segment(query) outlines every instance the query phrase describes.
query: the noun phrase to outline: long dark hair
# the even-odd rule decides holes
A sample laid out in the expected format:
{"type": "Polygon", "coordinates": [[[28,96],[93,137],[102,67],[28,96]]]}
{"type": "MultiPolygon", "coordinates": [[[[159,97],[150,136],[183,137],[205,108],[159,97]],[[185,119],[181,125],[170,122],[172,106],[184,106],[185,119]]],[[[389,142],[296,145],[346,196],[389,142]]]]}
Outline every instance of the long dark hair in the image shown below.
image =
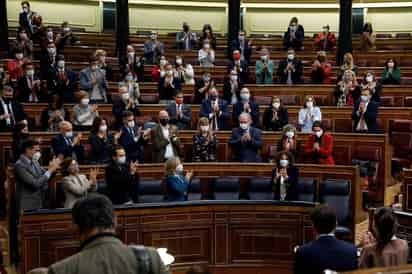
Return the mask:
{"type": "Polygon", "coordinates": [[[210,37],[214,37],[212,26],[210,24],[206,24],[203,26],[202,33],[202,40],[207,38],[206,32],[205,32],[208,28],[210,31],[210,37]]]}
{"type": "Polygon", "coordinates": [[[377,250],[380,254],[386,245],[390,242],[393,236],[395,235],[397,226],[397,221],[392,209],[388,207],[383,207],[376,210],[374,216],[374,222],[375,236],[377,240],[377,250]]]}
{"type": "Polygon", "coordinates": [[[371,35],[373,32],[372,24],[368,22],[366,22],[363,27],[362,33],[363,32],[369,32],[371,35]]]}
{"type": "Polygon", "coordinates": [[[106,121],[106,125],[107,123],[107,121],[103,118],[99,116],[97,116],[93,121],[91,129],[91,133],[96,134],[99,132],[99,128],[102,122],[102,121],[106,121]]]}

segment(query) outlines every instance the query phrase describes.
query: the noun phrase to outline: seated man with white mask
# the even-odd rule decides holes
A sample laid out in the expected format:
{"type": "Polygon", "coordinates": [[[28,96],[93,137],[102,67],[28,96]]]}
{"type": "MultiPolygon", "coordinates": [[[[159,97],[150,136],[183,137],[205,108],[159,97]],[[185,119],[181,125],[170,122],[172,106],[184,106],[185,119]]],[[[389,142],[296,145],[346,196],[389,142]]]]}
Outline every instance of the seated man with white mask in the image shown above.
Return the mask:
{"type": "Polygon", "coordinates": [[[233,126],[235,127],[239,126],[239,116],[243,113],[249,113],[252,119],[252,126],[254,127],[258,127],[259,125],[259,107],[257,103],[253,100],[251,99],[251,95],[249,89],[247,88],[243,88],[240,92],[240,101],[233,105],[232,116],[233,126]]]}
{"type": "Polygon", "coordinates": [[[234,160],[240,162],[261,162],[261,158],[258,153],[260,148],[262,147],[263,142],[261,138],[261,130],[258,129],[251,126],[252,121],[250,114],[246,113],[242,113],[239,117],[239,121],[240,127],[232,129],[232,134],[231,138],[229,142],[235,154],[234,156],[234,160]]]}

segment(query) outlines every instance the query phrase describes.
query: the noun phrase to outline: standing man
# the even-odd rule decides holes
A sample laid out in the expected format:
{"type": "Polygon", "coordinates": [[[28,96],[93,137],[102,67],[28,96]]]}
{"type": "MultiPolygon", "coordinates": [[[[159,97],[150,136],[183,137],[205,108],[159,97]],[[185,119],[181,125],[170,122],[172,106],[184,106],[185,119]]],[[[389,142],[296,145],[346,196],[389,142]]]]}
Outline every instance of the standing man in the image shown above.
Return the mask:
{"type": "Polygon", "coordinates": [[[164,55],[164,44],[158,41],[157,39],[158,33],[154,31],[152,31],[150,36],[150,40],[146,41],[144,45],[144,53],[145,59],[147,64],[151,65],[156,64],[158,58],[159,58],[164,55]]]}

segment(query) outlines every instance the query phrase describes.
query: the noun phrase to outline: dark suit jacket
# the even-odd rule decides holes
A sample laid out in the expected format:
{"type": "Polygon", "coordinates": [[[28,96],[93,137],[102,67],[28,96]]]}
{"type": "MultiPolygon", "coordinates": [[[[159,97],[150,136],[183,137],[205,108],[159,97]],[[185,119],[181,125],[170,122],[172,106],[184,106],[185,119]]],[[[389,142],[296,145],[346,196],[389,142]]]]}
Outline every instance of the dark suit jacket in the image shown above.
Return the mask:
{"type": "MultiPolygon", "coordinates": [[[[28,85],[27,77],[25,76],[24,76],[19,79],[17,83],[18,87],[18,97],[17,97],[19,102],[28,102],[30,96],[32,92],[28,85]]],[[[43,90],[41,84],[37,89],[37,96],[39,101],[42,102],[46,102],[48,98],[47,97],[43,90]]],[[[34,76],[33,77],[33,81],[40,80],[40,78],[36,75],[34,76]]]]}
{"type": "MultiPolygon", "coordinates": [[[[18,102],[14,100],[13,100],[9,103],[11,103],[13,115],[16,123],[25,119],[26,119],[26,113],[25,113],[22,105],[18,102]]],[[[7,124],[6,120],[0,120],[0,132],[5,132],[12,131],[13,127],[13,125],[7,125],[7,124]]],[[[4,115],[3,102],[0,98],[0,116],[4,115]]]]}
{"type": "MultiPolygon", "coordinates": [[[[244,112],[244,104],[241,100],[239,102],[234,105],[233,104],[232,115],[232,126],[234,127],[238,127],[239,125],[239,118],[240,114],[244,112]]],[[[259,127],[259,105],[254,101],[252,100],[248,102],[251,109],[251,110],[250,114],[252,118],[252,126],[256,128],[259,127]]]]}
{"type": "Polygon", "coordinates": [[[268,107],[265,111],[263,117],[263,126],[264,130],[269,131],[281,131],[284,125],[288,124],[288,112],[286,108],[281,107],[277,110],[277,114],[278,120],[272,121],[273,117],[273,109],[272,107],[268,107]]]}
{"type": "MultiPolygon", "coordinates": [[[[123,120],[122,116],[124,111],[126,111],[126,105],[123,100],[118,100],[120,101],[115,102],[112,107],[112,112],[115,118],[116,123],[115,127],[117,128],[121,128],[123,124],[123,120]]],[[[136,117],[140,115],[140,111],[137,105],[135,107],[131,109],[127,109],[127,110],[132,112],[135,118],[136,117]]]]}
{"type": "Polygon", "coordinates": [[[244,134],[244,130],[238,127],[233,129],[231,139],[228,143],[233,147],[235,157],[235,161],[244,162],[261,162],[261,158],[258,154],[259,149],[262,147],[263,142],[261,138],[261,132],[259,129],[251,127],[250,126],[249,131],[252,141],[242,142],[241,138],[244,134]]]}
{"type": "Polygon", "coordinates": [[[88,143],[91,145],[90,159],[89,159],[91,163],[96,164],[106,164],[110,162],[111,161],[110,152],[112,146],[114,142],[113,137],[112,135],[108,135],[106,139],[101,138],[96,134],[91,132],[88,139],[88,143]]]}
{"type": "Polygon", "coordinates": [[[358,267],[356,247],[352,244],[344,241],[339,240],[332,236],[323,236],[318,239],[302,246],[297,250],[296,255],[294,274],[307,274],[305,273],[317,274],[323,273],[324,269],[328,269],[340,272],[352,271],[358,267]]]}
{"type": "Polygon", "coordinates": [[[134,137],[127,128],[123,126],[121,129],[121,135],[119,139],[119,144],[125,149],[127,156],[128,161],[133,161],[138,160],[140,164],[144,162],[144,145],[146,145],[148,141],[143,138],[143,131],[139,137],[137,134],[137,130],[136,128],[132,129],[134,130],[134,137]]]}
{"type": "MultiPolygon", "coordinates": [[[[218,105],[221,112],[221,114],[218,118],[218,126],[220,130],[227,130],[228,128],[227,121],[230,116],[229,112],[228,111],[228,104],[225,100],[221,99],[218,99],[218,105]]],[[[212,112],[212,107],[211,100],[209,99],[207,100],[203,100],[200,109],[199,116],[202,117],[206,117],[210,120],[209,116],[213,111],[212,112]]]]}
{"type": "Polygon", "coordinates": [[[158,86],[159,99],[162,100],[172,100],[174,96],[175,96],[177,91],[181,89],[181,84],[178,78],[174,77],[173,82],[173,84],[174,88],[170,86],[166,87],[164,85],[165,77],[161,77],[159,81],[158,86]]]}
{"type": "Polygon", "coordinates": [[[105,172],[107,188],[108,188],[108,194],[110,198],[115,205],[123,204],[127,202],[131,201],[131,192],[135,189],[135,185],[139,183],[139,176],[137,172],[134,176],[131,173],[128,164],[120,165],[112,161],[110,165],[107,166],[105,172]]]}
{"type": "MultiPolygon", "coordinates": [[[[232,91],[231,93],[232,88],[230,79],[226,77],[224,81],[223,92],[223,99],[226,100],[230,105],[232,98],[232,91]]],[[[240,100],[240,91],[243,87],[243,85],[238,79],[238,88],[236,91],[236,95],[238,100],[240,100]]]]}
{"type": "Polygon", "coordinates": [[[19,24],[26,32],[29,37],[33,34],[32,29],[30,25],[29,18],[31,18],[31,17],[33,13],[30,10],[29,14],[25,13],[26,12],[21,12],[19,15],[19,24]]]}
{"type": "MultiPolygon", "coordinates": [[[[378,129],[377,120],[379,104],[373,101],[369,101],[364,116],[365,121],[368,128],[368,132],[373,133],[378,131],[378,129]]],[[[360,120],[361,115],[360,117],[357,112],[359,108],[360,101],[357,101],[355,104],[352,115],[352,120],[354,120],[354,131],[356,131],[356,128],[360,120]]]]}
{"type": "MultiPolygon", "coordinates": [[[[163,163],[165,160],[164,156],[166,149],[166,147],[169,143],[169,141],[164,138],[162,130],[160,125],[159,124],[152,128],[151,134],[152,132],[152,150],[153,156],[152,154],[152,159],[154,163],[163,163]]],[[[179,155],[180,144],[180,140],[177,136],[175,139],[170,136],[169,135],[171,144],[172,144],[174,155],[177,156],[179,155]]]]}
{"type": "Polygon", "coordinates": [[[185,201],[186,199],[188,186],[188,182],[186,182],[184,177],[180,176],[169,176],[166,178],[167,190],[167,195],[168,201],[172,202],[173,201],[185,201]]]}
{"type": "MultiPolygon", "coordinates": [[[[53,68],[54,64],[52,59],[48,53],[46,49],[44,49],[41,54],[40,57],[40,76],[42,80],[46,80],[47,79],[49,70],[53,68]]],[[[56,56],[54,61],[56,62],[56,56]]]]}
{"type": "MultiPolygon", "coordinates": [[[[303,66],[300,60],[299,60],[295,58],[292,62],[293,63],[295,68],[295,72],[292,72],[292,76],[291,76],[293,84],[302,83],[303,81],[303,66]]],[[[288,75],[288,73],[284,71],[288,65],[288,61],[286,60],[282,60],[279,64],[277,72],[278,81],[282,84],[283,84],[287,83],[288,75]]]]}
{"type": "Polygon", "coordinates": [[[128,63],[128,59],[126,55],[126,58],[120,60],[120,66],[122,75],[124,76],[130,71],[131,71],[135,74],[137,78],[137,82],[143,82],[144,80],[144,59],[142,58],[140,58],[140,62],[137,61],[137,59],[136,55],[135,55],[131,64],[130,66],[128,63]]]}
{"type": "MultiPolygon", "coordinates": [[[[63,155],[65,159],[67,157],[72,157],[74,152],[76,157],[77,161],[83,161],[84,151],[83,145],[77,145],[73,146],[68,144],[62,134],[58,134],[52,138],[52,145],[53,151],[55,156],[63,155]]],[[[70,138],[73,143],[74,136],[70,138]]]]}
{"type": "Polygon", "coordinates": [[[192,113],[190,105],[184,104],[182,106],[183,117],[177,117],[177,106],[175,102],[174,102],[170,104],[169,104],[166,110],[169,114],[170,120],[170,124],[173,124],[177,126],[179,130],[189,130],[191,129],[192,113]]]}
{"type": "MultiPolygon", "coordinates": [[[[244,44],[244,51],[243,53],[245,61],[249,64],[250,64],[250,59],[252,52],[252,48],[247,44],[249,44],[249,40],[245,39],[244,44]]],[[[231,46],[231,52],[233,53],[234,50],[239,50],[241,53],[242,55],[242,51],[241,47],[240,42],[238,39],[236,39],[232,41],[231,46]]]]}
{"type": "MultiPolygon", "coordinates": [[[[201,104],[205,98],[206,93],[207,95],[208,89],[204,90],[203,94],[199,92],[199,89],[203,88],[205,85],[205,83],[203,79],[198,79],[195,84],[195,88],[193,102],[195,104],[201,104]]],[[[210,80],[208,87],[214,86],[214,81],[212,80],[210,80]]]]}
{"type": "MultiPolygon", "coordinates": [[[[297,195],[296,188],[298,181],[299,174],[299,170],[294,166],[290,164],[287,168],[287,173],[289,178],[288,178],[284,183],[288,185],[287,189],[286,194],[285,200],[297,200],[297,195]]],[[[272,177],[271,181],[273,185],[274,197],[275,200],[280,200],[280,179],[276,179],[276,174],[277,168],[272,169],[272,177]]]]}
{"type": "Polygon", "coordinates": [[[50,94],[55,94],[59,95],[62,99],[63,103],[72,103],[76,102],[75,95],[76,89],[77,91],[78,74],[66,67],[64,70],[65,77],[62,81],[59,77],[58,69],[52,66],[48,73],[47,80],[47,84],[48,90],[50,94]]]}
{"type": "MultiPolygon", "coordinates": [[[[238,79],[239,83],[244,84],[246,84],[248,80],[248,72],[249,74],[248,67],[248,63],[245,61],[240,61],[240,69],[236,69],[238,74],[238,79]]],[[[228,66],[228,71],[234,70],[235,68],[235,63],[232,61],[231,61],[228,66]]]]}
{"type": "Polygon", "coordinates": [[[297,51],[303,50],[302,49],[302,48],[304,37],[304,33],[303,28],[300,24],[296,32],[295,33],[295,40],[294,38],[291,42],[290,39],[290,34],[289,29],[284,33],[283,40],[283,44],[285,49],[292,48],[297,51]]]}

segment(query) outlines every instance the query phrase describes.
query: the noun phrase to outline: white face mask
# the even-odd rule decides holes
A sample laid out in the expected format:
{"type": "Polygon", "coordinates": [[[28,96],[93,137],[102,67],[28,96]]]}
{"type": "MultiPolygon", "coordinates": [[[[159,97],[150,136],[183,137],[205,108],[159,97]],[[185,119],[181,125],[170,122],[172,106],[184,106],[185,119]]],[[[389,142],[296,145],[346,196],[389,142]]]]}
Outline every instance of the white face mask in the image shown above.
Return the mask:
{"type": "Polygon", "coordinates": [[[30,69],[32,70],[27,70],[26,73],[28,76],[34,76],[34,70],[30,69]]]}
{"type": "Polygon", "coordinates": [[[122,96],[122,100],[126,101],[129,100],[130,96],[129,93],[123,93],[122,96]]]}
{"type": "Polygon", "coordinates": [[[35,161],[39,161],[41,157],[41,152],[38,151],[34,153],[32,157],[32,160],[35,161]]]}
{"type": "Polygon", "coordinates": [[[373,76],[370,75],[366,77],[366,81],[369,83],[373,81],[373,76]]]}
{"type": "Polygon", "coordinates": [[[134,128],[135,126],[135,121],[129,121],[128,124],[129,129],[130,128],[134,128]]]}
{"type": "Polygon", "coordinates": [[[56,48],[48,48],[47,50],[50,55],[55,55],[56,51],[56,48]]]}
{"type": "Polygon", "coordinates": [[[244,130],[247,130],[249,128],[249,124],[247,123],[240,123],[240,128],[244,130]]]}
{"type": "Polygon", "coordinates": [[[156,40],[157,39],[157,35],[156,34],[152,34],[151,36],[150,34],[150,38],[153,40],[156,40]]]}
{"type": "Polygon", "coordinates": [[[29,8],[25,7],[23,8],[23,12],[28,13],[29,12],[29,8]]]}
{"type": "Polygon", "coordinates": [[[366,102],[370,101],[369,100],[369,97],[365,95],[362,95],[361,97],[361,101],[366,102]]]}
{"type": "Polygon", "coordinates": [[[263,62],[264,62],[268,59],[267,56],[268,55],[264,55],[260,57],[263,62]]]}
{"type": "Polygon", "coordinates": [[[244,101],[248,101],[250,98],[250,94],[248,93],[244,93],[240,94],[241,99],[244,101]]]}
{"type": "Polygon", "coordinates": [[[66,33],[70,32],[70,28],[69,27],[65,27],[64,29],[63,27],[63,31],[66,33]]]}
{"type": "Polygon", "coordinates": [[[118,164],[125,164],[126,162],[126,156],[122,156],[118,158],[117,161],[118,164]]]}
{"type": "Polygon", "coordinates": [[[184,169],[182,164],[179,164],[176,168],[176,172],[178,173],[182,173],[184,169]]]}
{"type": "Polygon", "coordinates": [[[65,65],[65,61],[58,61],[57,64],[58,67],[62,69],[62,67],[63,69],[65,65]]]}
{"type": "Polygon", "coordinates": [[[308,108],[312,108],[313,106],[313,102],[312,101],[308,101],[307,103],[306,101],[306,107],[308,108]]]}
{"type": "Polygon", "coordinates": [[[293,32],[297,30],[297,26],[293,25],[295,26],[290,26],[290,30],[293,32]]]}
{"type": "Polygon", "coordinates": [[[322,130],[315,132],[315,134],[319,139],[323,134],[323,130],[322,130]]]}
{"type": "Polygon", "coordinates": [[[125,78],[126,81],[133,81],[134,80],[132,75],[127,75],[125,78]]]}
{"type": "Polygon", "coordinates": [[[394,63],[392,62],[388,62],[387,66],[388,64],[388,68],[394,68],[394,63]]]}
{"type": "Polygon", "coordinates": [[[99,68],[98,67],[97,65],[93,65],[92,67],[91,65],[91,70],[94,71],[95,71],[99,68]]]}
{"type": "Polygon", "coordinates": [[[107,125],[102,125],[99,127],[99,131],[104,132],[108,131],[107,130],[107,125]]]}
{"type": "Polygon", "coordinates": [[[285,159],[281,159],[279,162],[280,166],[283,167],[287,167],[289,163],[289,161],[285,159]]]}
{"type": "Polygon", "coordinates": [[[132,58],[135,56],[135,52],[128,52],[128,56],[132,58]]]}
{"type": "Polygon", "coordinates": [[[84,98],[82,99],[81,100],[81,104],[85,106],[89,104],[90,100],[89,98],[84,98]]]}
{"type": "Polygon", "coordinates": [[[200,130],[203,132],[205,132],[209,131],[209,126],[200,126],[200,130]]]}
{"type": "Polygon", "coordinates": [[[167,62],[165,61],[167,60],[160,60],[160,64],[161,66],[165,66],[167,62]]]}
{"type": "Polygon", "coordinates": [[[289,62],[290,61],[294,60],[294,54],[288,54],[287,59],[288,57],[289,62]]]}
{"type": "Polygon", "coordinates": [[[182,59],[176,59],[176,64],[178,65],[182,65],[182,59]]]}
{"type": "Polygon", "coordinates": [[[277,103],[272,103],[272,106],[276,109],[278,109],[280,107],[280,103],[279,103],[275,102],[277,103]]]}
{"type": "Polygon", "coordinates": [[[167,70],[166,73],[166,75],[170,76],[173,75],[173,71],[171,70],[167,70]]]}
{"type": "Polygon", "coordinates": [[[16,59],[20,60],[23,59],[24,56],[23,53],[17,53],[16,55],[16,59]]]}
{"type": "Polygon", "coordinates": [[[238,76],[236,75],[231,75],[230,78],[232,81],[237,81],[238,80],[238,76]]]}
{"type": "Polygon", "coordinates": [[[204,44],[203,48],[204,46],[204,49],[208,50],[206,49],[210,49],[210,44],[204,44]]]}
{"type": "Polygon", "coordinates": [[[53,38],[53,32],[52,31],[48,31],[47,34],[48,39],[49,38],[53,38]]]}
{"type": "Polygon", "coordinates": [[[65,137],[70,138],[73,136],[73,131],[70,131],[65,133],[65,137]]]}
{"type": "Polygon", "coordinates": [[[294,136],[294,132],[292,131],[287,131],[285,135],[289,138],[293,138],[294,136]]]}

